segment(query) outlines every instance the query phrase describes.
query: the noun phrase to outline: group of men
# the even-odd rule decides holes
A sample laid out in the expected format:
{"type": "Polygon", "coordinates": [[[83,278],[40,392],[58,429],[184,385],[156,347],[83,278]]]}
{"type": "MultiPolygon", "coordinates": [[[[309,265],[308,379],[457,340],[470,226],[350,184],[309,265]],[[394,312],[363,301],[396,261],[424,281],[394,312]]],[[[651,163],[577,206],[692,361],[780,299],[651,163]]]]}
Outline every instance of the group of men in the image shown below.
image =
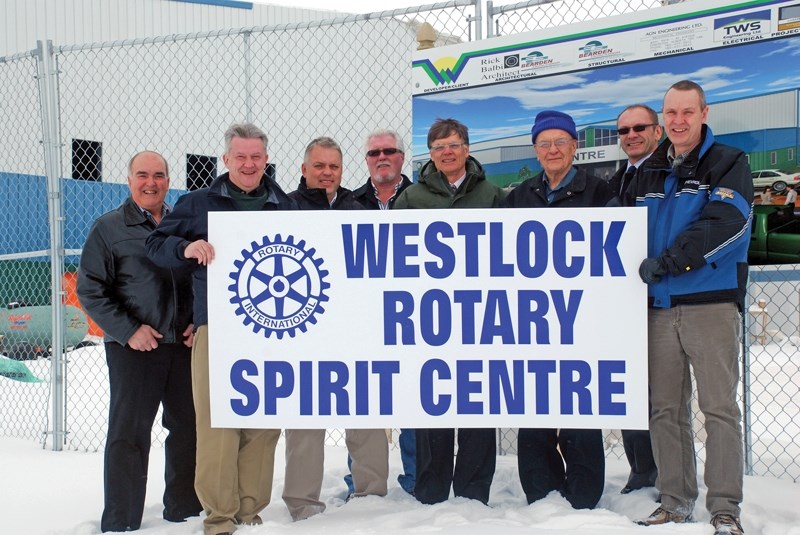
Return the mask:
{"type": "MultiPolygon", "coordinates": [[[[556,109],[539,112],[531,131],[533,148],[543,170],[508,194],[487,180],[481,163],[469,154],[468,128],[454,119],[437,119],[428,132],[429,159],[415,184],[401,173],[405,155],[401,137],[390,129],[370,133],[364,151],[370,178],[354,192],[342,187],[342,150],[331,137],[315,138],[305,149],[298,188],[287,195],[267,173],[267,136],[253,124],[233,124],[226,133],[224,161],[228,171],[206,188],[183,195],[171,211],[164,202],[168,181],[168,164],[158,153],[146,151],[132,157],[129,167],[130,198],[119,208],[99,218],[89,233],[81,260],[77,293],[87,312],[105,330],[111,401],[105,460],[105,502],[102,531],[138,530],[142,518],[151,428],[159,403],[163,404],[167,462],[164,519],[180,522],[205,510],[205,535],[232,533],[240,525],[261,524],[260,512],[271,499],[274,452],[281,430],[212,428],[210,424],[206,266],[214,260],[214,246],[208,242],[207,216],[210,211],[311,209],[530,208],[644,206],[648,214],[648,253],[638,270],[648,287],[650,431],[622,431],[631,473],[622,493],[656,485],[661,505],[639,524],[689,523],[698,493],[690,414],[693,372],[708,435],[705,476],[708,510],[717,534],[743,534],[739,518],[743,475],[741,418],[737,404],[739,322],[747,273],[746,257],[754,189],[744,153],[716,142],[706,123],[708,109],[702,87],[686,79],[673,85],[663,97],[663,130],[655,111],[641,103],[626,108],[617,119],[619,141],[630,162],[608,182],[573,166],[579,140],[574,119],[556,109]]],[[[496,463],[496,431],[492,428],[459,428],[458,451],[454,457],[455,429],[403,429],[399,439],[404,471],[397,480],[422,503],[446,501],[451,493],[487,504],[496,463]]],[[[518,460],[520,481],[529,504],[556,490],[576,508],[595,508],[604,490],[605,462],[601,430],[563,429],[519,429],[518,460]]],[[[325,430],[289,430],[286,434],[286,473],[283,498],[293,519],[300,520],[325,510],[320,500],[325,430]]],[[[347,430],[350,497],[387,494],[388,446],[384,430],[347,430]]]]}

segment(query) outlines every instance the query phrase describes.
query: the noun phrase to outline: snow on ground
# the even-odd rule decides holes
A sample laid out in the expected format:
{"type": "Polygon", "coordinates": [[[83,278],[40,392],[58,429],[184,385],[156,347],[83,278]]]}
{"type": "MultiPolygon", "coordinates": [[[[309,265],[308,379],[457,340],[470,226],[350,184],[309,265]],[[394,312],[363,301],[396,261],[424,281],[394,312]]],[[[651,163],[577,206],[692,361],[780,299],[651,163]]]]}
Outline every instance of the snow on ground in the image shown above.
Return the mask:
{"type": "MultiPolygon", "coordinates": [[[[280,498],[283,486],[283,442],[278,445],[272,503],[262,512],[263,526],[242,527],[236,534],[247,535],[312,534],[321,533],[359,535],[403,533],[477,535],[507,535],[535,533],[539,535],[666,535],[712,535],[708,513],[704,506],[704,488],[696,506],[694,524],[640,527],[630,521],[648,514],[657,506],[655,489],[646,489],[623,496],[618,493],[627,476],[627,462],[608,456],[606,490],[597,510],[573,510],[563,498],[554,494],[528,507],[517,478],[516,456],[500,456],[488,506],[461,498],[433,506],[420,504],[402,490],[394,479],[400,468],[399,450],[392,450],[390,458],[391,474],[389,492],[385,498],[367,497],[344,503],[345,488],[342,478],[346,471],[346,450],[342,447],[326,447],[326,476],[322,496],[328,506],[325,513],[294,524],[280,498]]],[[[36,442],[4,437],[0,439],[0,456],[3,460],[0,481],[0,502],[3,514],[1,533],[85,535],[98,533],[103,500],[102,483],[102,453],[44,450],[36,442]]],[[[742,520],[747,535],[800,535],[800,484],[766,477],[746,477],[742,520]]],[[[200,517],[181,524],[171,524],[161,519],[163,484],[163,450],[155,448],[152,452],[146,505],[141,533],[145,535],[176,535],[203,534],[200,517]]]]}

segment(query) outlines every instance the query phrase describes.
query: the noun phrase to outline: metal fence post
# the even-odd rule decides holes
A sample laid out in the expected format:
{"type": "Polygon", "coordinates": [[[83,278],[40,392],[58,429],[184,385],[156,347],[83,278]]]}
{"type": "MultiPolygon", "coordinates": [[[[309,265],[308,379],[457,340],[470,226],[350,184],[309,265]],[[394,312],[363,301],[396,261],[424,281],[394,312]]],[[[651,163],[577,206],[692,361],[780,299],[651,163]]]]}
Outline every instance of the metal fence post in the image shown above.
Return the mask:
{"type": "Polygon", "coordinates": [[[748,290],[745,295],[744,307],[742,311],[742,335],[741,339],[742,349],[742,370],[743,396],[742,400],[743,424],[744,460],[744,470],[746,475],[753,475],[753,469],[751,427],[751,398],[750,391],[751,387],[750,372],[750,315],[749,311],[752,299],[749,289],[750,281],[748,277],[748,290]]]}
{"type": "Polygon", "coordinates": [[[63,232],[63,212],[60,176],[60,142],[58,126],[57,72],[55,65],[52,41],[37,41],[37,50],[39,65],[39,88],[42,119],[42,139],[48,195],[48,213],[50,236],[51,307],[52,311],[51,371],[52,419],[52,450],[57,451],[62,450],[65,440],[64,396],[65,380],[65,364],[63,340],[63,306],[62,277],[64,257],[63,232]]]}
{"type": "Polygon", "coordinates": [[[474,21],[475,23],[475,40],[482,40],[482,23],[483,19],[482,14],[482,4],[481,0],[473,0],[473,3],[475,11],[474,21]]]}
{"type": "Polygon", "coordinates": [[[493,1],[491,0],[486,1],[487,13],[487,38],[490,38],[494,36],[494,31],[493,24],[494,26],[493,15],[493,1]]]}
{"type": "Polygon", "coordinates": [[[253,86],[252,80],[251,53],[251,43],[250,45],[251,32],[247,31],[243,33],[243,52],[245,67],[244,72],[245,94],[245,113],[247,122],[253,122],[253,104],[252,106],[253,98],[252,92],[253,86]]]}

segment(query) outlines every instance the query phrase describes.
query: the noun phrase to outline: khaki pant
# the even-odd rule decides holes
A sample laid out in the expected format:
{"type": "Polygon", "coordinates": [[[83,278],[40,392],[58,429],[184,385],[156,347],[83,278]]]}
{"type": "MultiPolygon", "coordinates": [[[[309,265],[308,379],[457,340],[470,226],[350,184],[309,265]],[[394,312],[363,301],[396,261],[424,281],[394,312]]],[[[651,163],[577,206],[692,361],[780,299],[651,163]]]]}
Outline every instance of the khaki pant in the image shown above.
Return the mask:
{"type": "MultiPolygon", "coordinates": [[[[286,468],[283,498],[295,522],[325,511],[325,504],[319,500],[324,472],[324,443],[326,430],[286,430],[286,468]]],[[[351,468],[356,496],[376,495],[385,496],[387,492],[388,468],[388,442],[384,429],[346,429],[346,444],[352,460],[351,468]]]]}
{"type": "Polygon", "coordinates": [[[695,451],[692,430],[690,405],[692,391],[690,365],[696,381],[699,409],[704,414],[707,436],[704,480],[707,487],[706,507],[712,515],[723,512],[739,516],[743,492],[743,453],[741,415],[736,396],[739,378],[740,316],[736,305],[732,303],[680,305],[670,309],[649,309],[649,379],[652,408],[650,423],[651,439],[658,472],[657,486],[662,496],[662,506],[669,511],[684,514],[691,513],[698,495],[695,451]]]}
{"type": "Polygon", "coordinates": [[[269,504],[272,490],[275,447],[280,435],[280,430],[211,428],[210,416],[208,344],[208,326],[200,326],[195,334],[192,356],[192,380],[197,428],[197,453],[195,489],[207,516],[204,522],[205,535],[236,531],[236,524],[261,524],[258,513],[269,504]]]}

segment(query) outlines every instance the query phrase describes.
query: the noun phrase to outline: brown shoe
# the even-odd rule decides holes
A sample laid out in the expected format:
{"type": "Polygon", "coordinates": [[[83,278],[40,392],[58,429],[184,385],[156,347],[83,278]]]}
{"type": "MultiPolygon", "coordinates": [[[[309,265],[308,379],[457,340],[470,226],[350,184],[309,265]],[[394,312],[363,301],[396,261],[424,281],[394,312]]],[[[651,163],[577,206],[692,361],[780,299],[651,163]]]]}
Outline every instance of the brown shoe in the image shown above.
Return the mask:
{"type": "Polygon", "coordinates": [[[669,511],[659,506],[649,517],[635,521],[636,524],[645,526],[654,525],[659,525],[669,523],[688,523],[693,521],[692,514],[683,515],[669,511]]]}
{"type": "Polygon", "coordinates": [[[711,522],[715,529],[715,535],[743,535],[744,533],[739,518],[727,513],[717,513],[712,517],[711,522]]]}

